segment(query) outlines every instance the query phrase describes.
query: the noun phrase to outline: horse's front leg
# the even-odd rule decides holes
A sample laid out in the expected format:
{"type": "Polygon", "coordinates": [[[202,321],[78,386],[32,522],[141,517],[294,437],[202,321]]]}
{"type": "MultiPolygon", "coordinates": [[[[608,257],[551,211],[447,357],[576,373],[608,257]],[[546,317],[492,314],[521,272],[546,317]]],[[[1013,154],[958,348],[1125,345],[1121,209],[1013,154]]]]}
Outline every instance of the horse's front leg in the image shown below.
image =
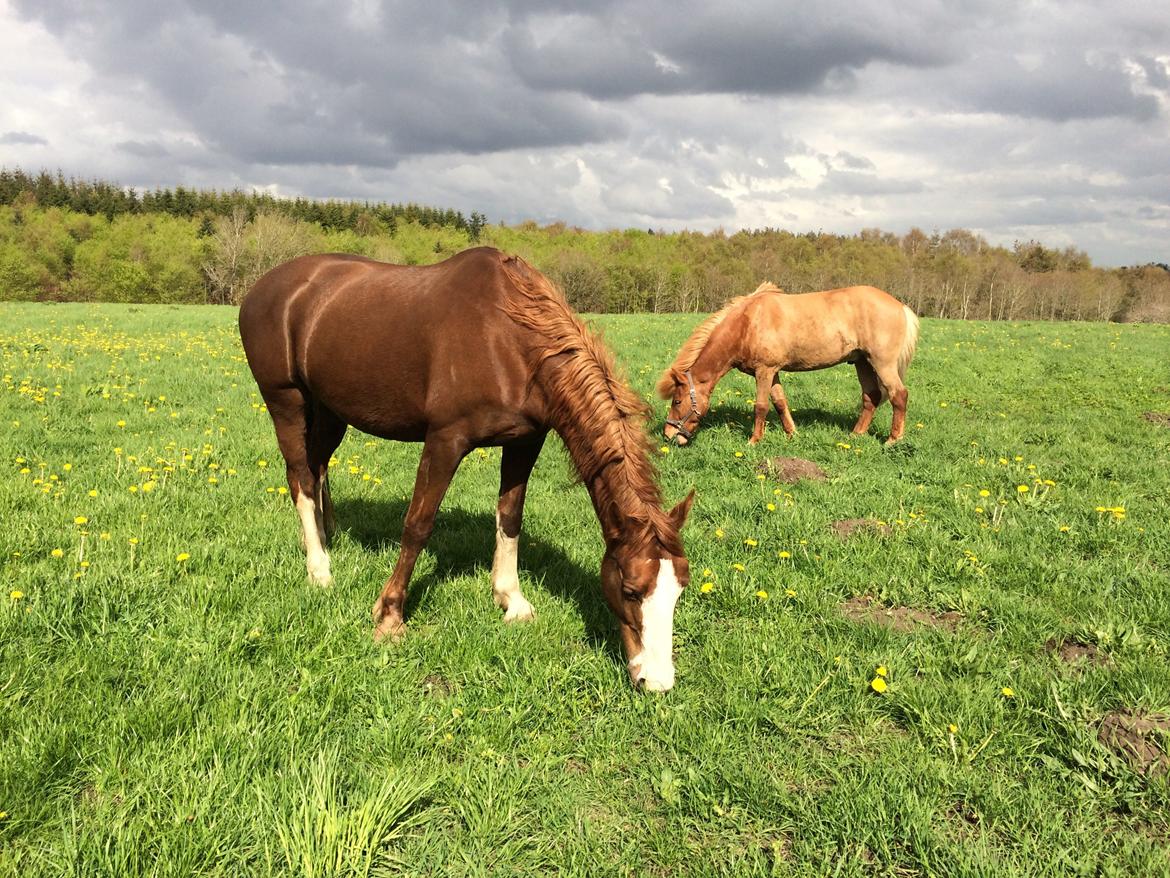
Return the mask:
{"type": "Polygon", "coordinates": [[[762,439],[765,429],[771,386],[777,371],[775,367],[764,366],[756,370],[756,394],[754,406],[755,422],[749,444],[755,445],[762,439]]]}
{"type": "Polygon", "coordinates": [[[400,639],[404,632],[403,611],[406,599],[407,589],[418,555],[425,546],[431,534],[437,510],[458,466],[468,449],[468,444],[463,437],[429,435],[426,439],[418,468],[413,496],[405,518],[399,556],[394,568],[373,608],[376,642],[388,637],[394,640],[400,639]]]}
{"type": "Polygon", "coordinates": [[[495,603],[505,611],[504,622],[529,621],[534,617],[533,608],[521,591],[518,573],[518,548],[527,483],[544,442],[545,433],[535,439],[504,446],[502,452],[500,489],[496,520],[496,544],[492,569],[492,590],[495,603]]]}

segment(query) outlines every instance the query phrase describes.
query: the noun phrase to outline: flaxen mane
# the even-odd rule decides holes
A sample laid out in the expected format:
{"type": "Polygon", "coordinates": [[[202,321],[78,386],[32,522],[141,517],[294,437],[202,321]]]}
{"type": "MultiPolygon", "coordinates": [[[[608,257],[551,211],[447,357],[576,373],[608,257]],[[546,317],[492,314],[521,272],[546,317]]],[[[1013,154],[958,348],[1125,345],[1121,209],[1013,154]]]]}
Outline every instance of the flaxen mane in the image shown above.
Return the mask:
{"type": "Polygon", "coordinates": [[[609,486],[625,496],[612,498],[630,515],[647,527],[662,544],[672,547],[679,539],[667,515],[662,509],[662,497],[650,457],[651,444],[644,428],[649,409],[620,376],[608,349],[585,327],[556,287],[519,257],[502,258],[501,266],[513,289],[513,294],[505,297],[502,308],[514,322],[539,334],[548,345],[537,352],[538,366],[552,357],[568,356],[550,372],[550,407],[582,480],[589,482],[611,464],[619,464],[609,486]]]}
{"type": "Polygon", "coordinates": [[[671,396],[675,383],[674,374],[684,372],[692,367],[705,347],[713,331],[740,305],[750,298],[758,294],[768,292],[783,292],[772,282],[764,282],[752,293],[733,298],[696,328],[681,348],[674,362],[665,370],[656,387],[657,393],[664,400],[671,396]]]}

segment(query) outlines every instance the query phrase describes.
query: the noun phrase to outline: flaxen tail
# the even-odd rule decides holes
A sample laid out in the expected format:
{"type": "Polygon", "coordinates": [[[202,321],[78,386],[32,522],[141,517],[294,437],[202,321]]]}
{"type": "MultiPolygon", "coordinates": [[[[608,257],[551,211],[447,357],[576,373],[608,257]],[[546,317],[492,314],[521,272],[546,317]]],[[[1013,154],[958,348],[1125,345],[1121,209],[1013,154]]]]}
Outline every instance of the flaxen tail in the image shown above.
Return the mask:
{"type": "Polygon", "coordinates": [[[905,333],[897,361],[897,367],[900,379],[904,382],[906,372],[914,356],[917,346],[919,330],[919,319],[908,306],[903,306],[903,312],[905,323],[905,333]]]}

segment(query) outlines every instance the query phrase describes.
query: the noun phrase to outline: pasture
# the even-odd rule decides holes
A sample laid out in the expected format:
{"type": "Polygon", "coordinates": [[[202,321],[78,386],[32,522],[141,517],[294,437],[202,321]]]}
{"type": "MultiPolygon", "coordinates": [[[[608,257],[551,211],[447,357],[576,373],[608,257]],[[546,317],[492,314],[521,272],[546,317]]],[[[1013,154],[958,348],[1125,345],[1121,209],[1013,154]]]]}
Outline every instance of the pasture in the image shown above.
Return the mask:
{"type": "MultiPolygon", "coordinates": [[[[558,440],[550,439],[530,483],[520,558],[522,584],[538,615],[532,624],[505,627],[489,593],[499,450],[472,452],[457,475],[411,585],[407,639],[386,649],[372,644],[369,608],[392,564],[420,448],[348,433],[330,475],[338,518],[331,590],[310,586],[275,438],[238,344],[235,309],[202,306],[0,305],[0,815],[0,875],[722,874],[867,875],[1153,875],[1170,873],[1170,804],[1163,732],[1126,732],[1136,716],[1170,711],[1170,326],[923,321],[903,443],[883,449],[891,408],[880,407],[871,436],[850,436],[860,397],[852,368],[783,376],[799,433],[786,440],[772,413],[763,443],[750,448],[752,379],[728,375],[693,445],[656,452],[668,503],[698,489],[685,537],[693,575],[675,619],[676,688],[662,697],[632,691],[600,587],[601,530],[558,440]],[[816,462],[828,478],[786,483],[759,462],[782,455],[816,462]],[[834,522],[869,520],[848,536],[834,522]]],[[[694,314],[592,318],[645,398],[698,318],[694,314]]],[[[665,407],[654,399],[656,449],[665,407]]]]}

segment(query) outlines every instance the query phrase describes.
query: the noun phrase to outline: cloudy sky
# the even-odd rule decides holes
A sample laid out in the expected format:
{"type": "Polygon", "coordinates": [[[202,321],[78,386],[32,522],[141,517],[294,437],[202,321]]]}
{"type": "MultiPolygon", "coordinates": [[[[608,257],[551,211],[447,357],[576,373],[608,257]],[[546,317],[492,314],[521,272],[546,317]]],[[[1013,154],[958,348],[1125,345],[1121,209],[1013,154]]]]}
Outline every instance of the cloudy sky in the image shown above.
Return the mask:
{"type": "Polygon", "coordinates": [[[999,244],[1036,238],[1052,246],[1079,245],[1101,266],[1170,260],[1170,6],[1149,0],[1086,2],[820,0],[816,3],[643,0],[637,3],[516,0],[494,3],[351,0],[104,0],[0,0],[0,165],[115,180],[125,185],[261,188],[280,194],[419,202],[485,212],[491,221],[562,220],[589,228],[739,229],[763,226],[848,233],[872,226],[895,232],[969,227],[999,244]]]}

